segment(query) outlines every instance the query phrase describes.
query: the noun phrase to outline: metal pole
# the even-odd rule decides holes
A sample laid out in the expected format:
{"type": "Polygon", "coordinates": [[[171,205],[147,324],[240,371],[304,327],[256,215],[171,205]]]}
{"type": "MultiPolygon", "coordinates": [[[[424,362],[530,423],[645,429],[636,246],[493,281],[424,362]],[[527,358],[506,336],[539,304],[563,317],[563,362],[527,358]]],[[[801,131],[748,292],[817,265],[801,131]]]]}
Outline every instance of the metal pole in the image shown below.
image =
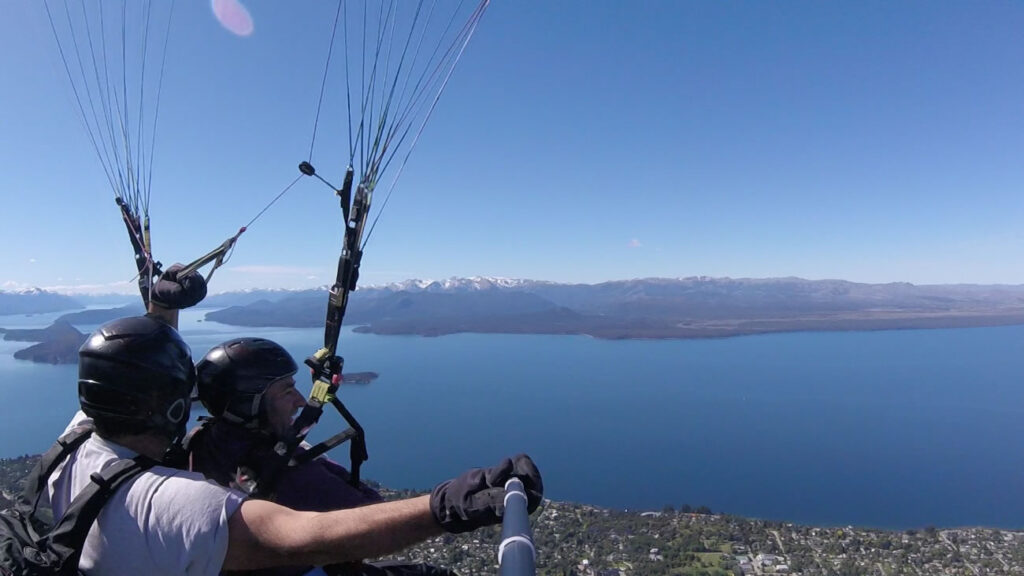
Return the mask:
{"type": "Polygon", "coordinates": [[[535,566],[536,555],[527,508],[528,501],[522,482],[517,478],[511,478],[505,485],[504,509],[502,531],[502,539],[498,550],[499,572],[500,576],[534,576],[536,571],[535,566]]]}

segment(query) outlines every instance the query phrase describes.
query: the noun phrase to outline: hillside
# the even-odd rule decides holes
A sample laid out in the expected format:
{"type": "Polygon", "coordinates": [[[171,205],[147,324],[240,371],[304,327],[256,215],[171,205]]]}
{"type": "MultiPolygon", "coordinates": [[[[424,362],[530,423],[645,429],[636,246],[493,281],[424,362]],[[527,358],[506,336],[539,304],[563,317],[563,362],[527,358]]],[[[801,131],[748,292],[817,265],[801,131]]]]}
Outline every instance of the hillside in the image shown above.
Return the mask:
{"type": "MultiPolygon", "coordinates": [[[[1024,533],[977,528],[939,530],[933,527],[900,532],[843,527],[813,527],[715,514],[703,507],[698,514],[688,505],[651,512],[610,510],[579,504],[549,501],[532,517],[539,575],[633,576],[688,575],[722,576],[787,573],[808,576],[862,576],[885,574],[926,574],[930,576],[1009,576],[1024,573],[1024,533]]],[[[496,551],[501,535],[497,527],[462,535],[443,535],[405,550],[394,558],[451,567],[464,576],[497,574],[496,551]]],[[[8,506],[20,489],[20,482],[37,457],[0,459],[0,508],[8,506]]],[[[388,498],[406,497],[414,493],[383,489],[388,498]]]]}
{"type": "Polygon", "coordinates": [[[57,320],[49,327],[42,329],[28,329],[6,330],[3,338],[8,341],[38,342],[38,343],[15,352],[13,358],[41,363],[58,364],[76,364],[78,360],[78,350],[85,341],[86,336],[65,320],[57,320]]]}

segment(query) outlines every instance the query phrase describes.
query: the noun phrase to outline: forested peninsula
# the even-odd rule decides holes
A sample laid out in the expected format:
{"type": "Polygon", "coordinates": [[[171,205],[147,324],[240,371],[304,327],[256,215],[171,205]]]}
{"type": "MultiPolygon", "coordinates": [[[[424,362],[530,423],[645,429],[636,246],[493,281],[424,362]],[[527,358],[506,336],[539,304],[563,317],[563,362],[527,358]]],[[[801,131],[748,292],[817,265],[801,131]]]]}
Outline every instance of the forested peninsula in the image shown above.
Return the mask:
{"type": "Polygon", "coordinates": [[[48,327],[41,329],[18,329],[4,330],[4,339],[9,341],[38,342],[13,354],[16,359],[27,360],[40,363],[57,364],[76,364],[78,360],[78,350],[86,339],[85,335],[65,320],[58,320],[48,327]]]}

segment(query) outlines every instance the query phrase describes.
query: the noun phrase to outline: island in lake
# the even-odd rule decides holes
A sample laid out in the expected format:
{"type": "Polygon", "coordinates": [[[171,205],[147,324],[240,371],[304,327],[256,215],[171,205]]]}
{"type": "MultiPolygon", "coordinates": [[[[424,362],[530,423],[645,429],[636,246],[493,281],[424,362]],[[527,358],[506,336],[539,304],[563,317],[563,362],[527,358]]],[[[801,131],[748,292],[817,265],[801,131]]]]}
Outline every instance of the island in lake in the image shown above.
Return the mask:
{"type": "Polygon", "coordinates": [[[10,329],[4,330],[4,341],[38,342],[33,345],[15,352],[14,357],[20,360],[27,360],[38,363],[59,364],[75,364],[78,360],[78,350],[88,337],[65,320],[57,320],[47,328],[39,329],[10,329]]]}
{"type": "Polygon", "coordinates": [[[344,385],[368,385],[379,377],[378,373],[370,371],[361,372],[345,373],[344,372],[341,383],[344,385]]]}
{"type": "MultiPolygon", "coordinates": [[[[64,319],[58,319],[50,327],[39,329],[0,329],[0,333],[4,333],[4,339],[8,341],[37,342],[35,344],[14,353],[16,359],[49,364],[75,364],[78,360],[78,350],[88,337],[64,319]]],[[[368,385],[379,377],[378,373],[371,371],[343,373],[342,385],[368,385]]]]}

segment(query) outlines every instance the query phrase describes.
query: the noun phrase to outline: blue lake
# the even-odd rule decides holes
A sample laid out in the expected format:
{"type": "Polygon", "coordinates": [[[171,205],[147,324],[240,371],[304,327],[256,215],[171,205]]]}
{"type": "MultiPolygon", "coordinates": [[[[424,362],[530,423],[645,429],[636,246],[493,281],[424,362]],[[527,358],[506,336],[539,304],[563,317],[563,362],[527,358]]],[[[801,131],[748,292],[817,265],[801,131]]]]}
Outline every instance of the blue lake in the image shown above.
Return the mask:
{"type": "MultiPolygon", "coordinates": [[[[517,450],[531,453],[543,471],[548,497],[630,509],[689,504],[740,515],[806,523],[894,528],[978,525],[1024,529],[1024,326],[949,330],[783,334],[715,340],[665,341],[607,341],[571,336],[459,335],[433,338],[344,334],[340,347],[350,371],[374,370],[382,375],[373,385],[344,387],[340,396],[366,427],[370,457],[365,475],[394,487],[428,488],[469,466],[488,465],[517,450]]],[[[44,366],[13,360],[11,354],[26,344],[0,341],[0,457],[41,452],[53,441],[77,407],[74,366],[44,366]]],[[[182,332],[198,356],[217,342],[238,335],[257,335],[277,340],[301,360],[322,343],[322,329],[243,329],[199,321],[201,311],[183,315],[182,332]]],[[[53,316],[0,317],[2,327],[47,326],[53,316]]],[[[330,413],[311,436],[316,441],[342,428],[341,419],[330,413]]],[[[347,463],[344,446],[333,457],[347,463]]]]}

